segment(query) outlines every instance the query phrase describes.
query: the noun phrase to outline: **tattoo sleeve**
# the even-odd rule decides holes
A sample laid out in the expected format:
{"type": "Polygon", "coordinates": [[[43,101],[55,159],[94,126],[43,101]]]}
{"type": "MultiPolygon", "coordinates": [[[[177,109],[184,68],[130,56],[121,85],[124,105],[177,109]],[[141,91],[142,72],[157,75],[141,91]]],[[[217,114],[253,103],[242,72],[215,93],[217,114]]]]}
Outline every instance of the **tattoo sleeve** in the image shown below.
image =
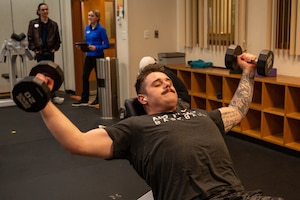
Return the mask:
{"type": "Polygon", "coordinates": [[[221,113],[223,122],[224,124],[225,133],[226,133],[231,130],[234,126],[241,122],[241,121],[246,114],[248,110],[253,97],[254,81],[254,77],[252,73],[243,73],[241,78],[237,89],[228,107],[223,107],[219,109],[221,113]]]}

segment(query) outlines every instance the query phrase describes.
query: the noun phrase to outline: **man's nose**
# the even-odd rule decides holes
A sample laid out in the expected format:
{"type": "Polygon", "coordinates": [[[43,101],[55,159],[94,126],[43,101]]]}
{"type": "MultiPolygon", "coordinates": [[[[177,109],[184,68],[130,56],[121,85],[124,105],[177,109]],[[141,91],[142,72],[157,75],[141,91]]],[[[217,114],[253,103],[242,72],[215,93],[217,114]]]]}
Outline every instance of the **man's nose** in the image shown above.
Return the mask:
{"type": "Polygon", "coordinates": [[[170,81],[164,81],[163,83],[164,87],[170,87],[171,85],[170,81]]]}

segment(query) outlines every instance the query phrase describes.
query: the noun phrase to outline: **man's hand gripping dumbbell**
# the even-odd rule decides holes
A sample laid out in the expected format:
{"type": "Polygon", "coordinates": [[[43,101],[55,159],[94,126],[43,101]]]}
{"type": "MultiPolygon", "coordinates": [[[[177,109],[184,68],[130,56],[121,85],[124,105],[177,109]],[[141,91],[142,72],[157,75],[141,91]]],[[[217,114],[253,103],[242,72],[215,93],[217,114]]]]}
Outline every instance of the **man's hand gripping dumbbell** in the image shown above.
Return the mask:
{"type": "Polygon", "coordinates": [[[37,112],[43,109],[47,104],[51,98],[51,91],[57,91],[61,86],[64,80],[63,72],[59,66],[55,63],[51,61],[45,60],[44,61],[40,61],[37,65],[32,68],[29,75],[15,85],[12,92],[13,98],[14,101],[19,108],[27,112],[37,112]]]}
{"type": "MultiPolygon", "coordinates": [[[[262,50],[259,55],[257,60],[252,60],[248,62],[256,65],[257,73],[262,76],[269,76],[273,67],[274,59],[274,54],[272,51],[268,50],[262,50]]],[[[237,62],[237,56],[241,55],[243,52],[241,46],[237,45],[230,45],[227,50],[225,56],[225,64],[226,68],[231,70],[231,73],[241,73],[242,71],[238,65],[237,62]]]]}

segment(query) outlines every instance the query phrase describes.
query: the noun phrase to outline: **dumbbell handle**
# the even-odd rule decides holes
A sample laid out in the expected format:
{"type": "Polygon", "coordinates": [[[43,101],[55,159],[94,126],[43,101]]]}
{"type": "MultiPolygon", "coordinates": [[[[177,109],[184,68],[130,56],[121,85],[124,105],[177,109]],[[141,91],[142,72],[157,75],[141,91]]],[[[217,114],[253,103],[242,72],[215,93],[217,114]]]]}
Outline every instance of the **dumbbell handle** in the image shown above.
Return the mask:
{"type": "MultiPolygon", "coordinates": [[[[256,60],[252,60],[249,62],[247,63],[255,64],[256,65],[258,61],[258,59],[254,59],[256,60]]],[[[235,61],[236,60],[238,55],[233,56],[235,57],[235,61]]],[[[244,60],[243,58],[242,60],[244,60]]]]}
{"type": "MultiPolygon", "coordinates": [[[[256,60],[250,60],[252,61],[246,63],[255,64],[256,65],[258,61],[258,59],[254,59],[256,60]]],[[[243,58],[242,60],[244,60],[243,58]]]]}
{"type": "MultiPolygon", "coordinates": [[[[258,61],[258,59],[254,59],[256,60],[252,60],[249,62],[247,63],[255,64],[256,65],[258,61]]],[[[237,56],[239,55],[235,55],[235,59],[237,59],[237,56]]],[[[247,51],[243,51],[242,53],[246,52],[247,51]]],[[[243,58],[242,60],[244,60],[243,58]]]]}

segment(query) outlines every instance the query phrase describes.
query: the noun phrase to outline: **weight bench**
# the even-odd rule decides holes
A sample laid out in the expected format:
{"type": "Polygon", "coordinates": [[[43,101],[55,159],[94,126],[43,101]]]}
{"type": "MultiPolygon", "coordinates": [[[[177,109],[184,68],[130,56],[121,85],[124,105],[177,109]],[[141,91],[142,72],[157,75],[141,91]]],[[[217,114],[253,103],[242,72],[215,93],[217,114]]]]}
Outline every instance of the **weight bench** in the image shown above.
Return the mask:
{"type": "MultiPolygon", "coordinates": [[[[145,115],[146,113],[143,106],[138,100],[137,98],[132,98],[128,99],[125,99],[124,105],[125,107],[125,118],[127,118],[133,116],[145,115]]],[[[139,198],[137,199],[140,200],[151,200],[155,199],[153,198],[152,189],[145,194],[139,198]]]]}
{"type": "Polygon", "coordinates": [[[131,98],[129,99],[125,99],[124,105],[125,107],[125,118],[127,118],[133,116],[145,115],[146,113],[143,106],[138,100],[137,98],[131,98]]]}

